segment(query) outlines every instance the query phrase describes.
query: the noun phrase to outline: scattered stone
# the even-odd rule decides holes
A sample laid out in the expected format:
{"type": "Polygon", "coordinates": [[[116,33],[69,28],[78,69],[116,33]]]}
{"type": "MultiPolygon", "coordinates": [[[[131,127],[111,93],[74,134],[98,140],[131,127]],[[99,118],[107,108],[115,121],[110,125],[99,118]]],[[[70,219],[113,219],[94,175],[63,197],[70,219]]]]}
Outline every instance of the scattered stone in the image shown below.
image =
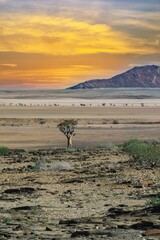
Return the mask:
{"type": "Polygon", "coordinates": [[[29,239],[40,240],[67,240],[71,238],[96,240],[105,239],[112,239],[116,240],[123,239],[127,240],[158,239],[160,228],[159,222],[160,210],[160,206],[157,201],[150,202],[155,205],[146,206],[146,202],[153,198],[159,197],[159,173],[157,168],[147,169],[138,169],[129,163],[128,156],[124,156],[123,151],[121,154],[115,155],[110,151],[102,149],[84,150],[70,153],[65,149],[48,149],[27,151],[23,153],[19,151],[15,152],[1,159],[1,174],[2,178],[0,199],[3,205],[0,209],[0,240],[18,239],[23,240],[29,239]],[[74,167],[69,171],[51,171],[51,166],[57,162],[63,164],[65,161],[74,167]],[[39,171],[35,168],[32,172],[33,167],[38,160],[42,164],[42,160],[45,168],[39,171]]]}
{"type": "Polygon", "coordinates": [[[19,211],[29,211],[38,209],[38,206],[19,206],[21,207],[16,207],[12,208],[12,210],[19,211]]]}
{"type": "Polygon", "coordinates": [[[59,223],[61,226],[62,224],[69,225],[75,225],[80,223],[80,219],[70,219],[68,220],[60,220],[59,223]]]}
{"type": "Polygon", "coordinates": [[[82,237],[87,237],[91,234],[90,233],[89,231],[76,231],[71,234],[71,238],[82,237]]]}
{"type": "Polygon", "coordinates": [[[52,229],[51,228],[47,226],[46,229],[46,231],[52,231],[52,229]]]}
{"type": "Polygon", "coordinates": [[[81,179],[77,178],[73,179],[66,179],[61,181],[61,183],[74,183],[72,184],[77,183],[81,183],[85,182],[81,179]]]}
{"type": "Polygon", "coordinates": [[[132,211],[123,210],[123,208],[111,208],[107,211],[110,213],[106,215],[111,218],[115,218],[122,215],[126,215],[130,213],[132,211]]]}
{"type": "Polygon", "coordinates": [[[71,234],[71,238],[80,237],[96,236],[100,236],[104,238],[105,237],[111,237],[113,236],[112,233],[105,230],[101,230],[95,229],[97,230],[90,230],[76,231],[71,234]]]}
{"type": "Polygon", "coordinates": [[[154,223],[150,221],[143,221],[136,223],[130,226],[131,228],[136,229],[145,230],[153,227],[154,225],[154,223]]]}
{"type": "Polygon", "coordinates": [[[35,188],[27,187],[23,187],[25,188],[20,188],[8,189],[3,192],[3,193],[8,194],[32,194],[37,190],[35,188]]]}
{"type": "Polygon", "coordinates": [[[155,236],[160,235],[160,229],[150,229],[148,230],[147,230],[141,235],[146,236],[155,236]]]}

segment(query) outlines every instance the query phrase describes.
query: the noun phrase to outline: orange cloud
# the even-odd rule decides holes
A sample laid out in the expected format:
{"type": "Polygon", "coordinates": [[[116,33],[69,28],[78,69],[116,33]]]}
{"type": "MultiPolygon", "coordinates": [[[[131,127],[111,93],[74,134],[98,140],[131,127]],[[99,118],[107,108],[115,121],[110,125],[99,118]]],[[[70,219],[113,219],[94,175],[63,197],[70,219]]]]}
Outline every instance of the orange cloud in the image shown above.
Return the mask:
{"type": "Polygon", "coordinates": [[[13,68],[17,67],[17,64],[9,63],[0,63],[0,66],[5,67],[9,67],[13,68]]]}
{"type": "MultiPolygon", "coordinates": [[[[46,15],[49,10],[45,11],[40,10],[29,13],[28,10],[22,12],[17,10],[9,12],[1,11],[0,18],[0,68],[1,72],[0,81],[0,85],[8,85],[38,87],[65,87],[75,84],[80,81],[96,78],[106,78],[118,73],[123,69],[127,69],[130,64],[136,63],[141,65],[145,58],[150,54],[152,60],[159,52],[159,38],[158,33],[160,16],[158,12],[145,12],[130,10],[122,10],[122,8],[114,9],[111,6],[111,1],[107,9],[103,11],[104,17],[107,13],[106,19],[102,19],[101,12],[102,9],[97,10],[100,1],[96,1],[97,6],[90,10],[84,10],[85,14],[79,13],[76,18],[75,10],[67,6],[61,13],[54,11],[54,15],[46,15]],[[156,32],[155,37],[142,37],[151,32],[156,32]],[[136,26],[138,26],[138,31],[145,30],[139,36],[136,30],[136,26]],[[144,56],[143,61],[137,59],[144,56]]],[[[37,4],[41,3],[43,7],[42,1],[38,1],[37,4]]],[[[0,0],[1,3],[6,0],[0,0]]],[[[23,6],[19,8],[22,10],[23,6]]]]}
{"type": "Polygon", "coordinates": [[[17,16],[13,15],[8,19],[2,15],[0,18],[1,29],[0,46],[0,51],[12,51],[19,52],[38,53],[42,53],[56,55],[66,55],[89,54],[93,54],[102,52],[105,53],[136,53],[134,52],[143,53],[154,53],[156,50],[150,46],[147,46],[145,40],[134,38],[136,39],[132,39],[126,34],[119,32],[121,31],[114,30],[106,24],[97,24],[80,21],[71,18],[55,17],[49,17],[44,15],[40,16],[39,15],[35,16],[17,16]]]}

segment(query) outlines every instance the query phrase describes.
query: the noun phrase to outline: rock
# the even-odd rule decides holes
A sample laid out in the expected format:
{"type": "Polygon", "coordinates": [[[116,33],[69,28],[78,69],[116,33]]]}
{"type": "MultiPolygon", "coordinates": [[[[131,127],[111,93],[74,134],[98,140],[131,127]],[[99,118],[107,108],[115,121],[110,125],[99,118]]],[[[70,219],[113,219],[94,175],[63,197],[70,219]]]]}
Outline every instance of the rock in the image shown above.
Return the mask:
{"type": "Polygon", "coordinates": [[[90,233],[89,231],[76,231],[71,234],[71,238],[81,237],[84,236],[82,237],[87,237],[91,234],[90,233]]]}
{"type": "Polygon", "coordinates": [[[12,210],[19,211],[28,211],[35,210],[39,208],[39,206],[22,206],[18,207],[12,208],[12,210]]]}
{"type": "Polygon", "coordinates": [[[106,215],[109,217],[114,218],[122,215],[126,215],[130,213],[130,211],[125,210],[121,208],[111,208],[107,211],[110,213],[106,215]]]}
{"type": "Polygon", "coordinates": [[[160,204],[157,204],[157,205],[145,208],[138,210],[133,211],[131,212],[131,216],[145,216],[146,214],[146,216],[150,213],[157,215],[159,215],[160,213],[160,204]]]}
{"type": "Polygon", "coordinates": [[[81,223],[80,222],[80,220],[78,219],[70,219],[68,220],[60,220],[59,223],[61,226],[62,224],[69,225],[73,225],[81,223]]]}
{"type": "Polygon", "coordinates": [[[160,204],[157,205],[145,208],[141,208],[143,209],[128,211],[130,210],[125,210],[122,208],[116,207],[118,208],[110,208],[108,211],[108,212],[107,216],[113,218],[117,218],[115,217],[126,215],[130,215],[131,217],[135,216],[134,217],[138,216],[137,217],[147,216],[152,213],[152,214],[159,215],[160,213],[160,204]]]}
{"type": "Polygon", "coordinates": [[[147,230],[141,235],[146,236],[153,236],[160,235],[160,229],[149,229],[151,230],[147,230]]]}
{"type": "Polygon", "coordinates": [[[13,230],[14,231],[23,231],[23,234],[26,235],[31,233],[31,229],[25,226],[21,225],[17,225],[13,230]]]}
{"type": "Polygon", "coordinates": [[[20,225],[17,225],[14,229],[13,227],[13,231],[19,231],[24,229],[24,226],[20,225]]]}
{"type": "Polygon", "coordinates": [[[129,226],[125,224],[120,224],[116,226],[118,227],[116,228],[123,229],[129,229],[129,226]]]}
{"type": "Polygon", "coordinates": [[[3,237],[6,239],[10,239],[11,235],[10,233],[4,232],[0,232],[0,240],[2,236],[3,237]]]}
{"type": "Polygon", "coordinates": [[[81,179],[77,178],[72,178],[74,179],[70,179],[62,180],[61,183],[74,183],[72,184],[77,183],[81,183],[85,182],[81,179]]]}
{"type": "Polygon", "coordinates": [[[95,230],[91,232],[92,235],[97,236],[103,236],[103,238],[106,237],[112,237],[112,233],[109,232],[105,230],[95,230]]]}
{"type": "Polygon", "coordinates": [[[158,214],[159,216],[160,212],[160,204],[157,204],[157,205],[146,208],[146,211],[151,213],[158,214]]]}
{"type": "Polygon", "coordinates": [[[81,231],[77,231],[71,234],[71,238],[80,237],[87,237],[91,235],[92,236],[100,236],[104,238],[105,237],[112,237],[112,233],[109,232],[105,230],[101,230],[95,229],[97,230],[89,231],[85,231],[87,230],[81,231]]]}
{"type": "Polygon", "coordinates": [[[36,189],[29,187],[25,187],[23,188],[8,189],[6,190],[2,193],[11,194],[33,194],[36,190],[36,189]]]}
{"type": "Polygon", "coordinates": [[[153,227],[154,225],[154,223],[150,221],[142,221],[137,223],[136,223],[130,226],[130,227],[134,229],[138,229],[145,230],[153,227]]]}
{"type": "Polygon", "coordinates": [[[61,240],[61,238],[54,237],[50,240],[61,240]]]}
{"type": "Polygon", "coordinates": [[[51,231],[53,230],[49,227],[46,227],[46,231],[51,231]]]}

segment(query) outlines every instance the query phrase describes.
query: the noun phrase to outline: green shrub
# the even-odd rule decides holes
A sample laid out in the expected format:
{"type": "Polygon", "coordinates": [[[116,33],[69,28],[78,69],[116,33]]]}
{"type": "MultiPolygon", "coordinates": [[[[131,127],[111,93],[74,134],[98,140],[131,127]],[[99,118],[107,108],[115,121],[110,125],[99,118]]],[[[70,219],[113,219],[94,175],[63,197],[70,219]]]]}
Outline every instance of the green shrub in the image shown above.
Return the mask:
{"type": "Polygon", "coordinates": [[[74,153],[78,151],[77,150],[76,148],[68,148],[67,147],[66,152],[70,153],[74,153]]]}
{"type": "Polygon", "coordinates": [[[9,153],[9,149],[6,147],[2,146],[1,148],[0,146],[0,155],[5,155],[9,153]]]}
{"type": "Polygon", "coordinates": [[[3,218],[3,223],[8,224],[12,221],[12,218],[9,216],[7,216],[3,218]]]}
{"type": "Polygon", "coordinates": [[[123,146],[124,151],[125,151],[130,154],[136,159],[137,159],[139,163],[143,164],[146,163],[151,166],[160,166],[160,147],[154,145],[150,143],[145,142],[140,140],[138,140],[134,139],[136,140],[131,140],[124,144],[124,148],[123,146]]]}
{"type": "Polygon", "coordinates": [[[111,142],[105,142],[103,143],[99,143],[98,146],[100,148],[105,148],[107,150],[118,150],[118,146],[111,142]]]}
{"type": "Polygon", "coordinates": [[[152,197],[147,201],[147,205],[151,206],[160,205],[160,192],[155,195],[157,196],[152,197]]]}

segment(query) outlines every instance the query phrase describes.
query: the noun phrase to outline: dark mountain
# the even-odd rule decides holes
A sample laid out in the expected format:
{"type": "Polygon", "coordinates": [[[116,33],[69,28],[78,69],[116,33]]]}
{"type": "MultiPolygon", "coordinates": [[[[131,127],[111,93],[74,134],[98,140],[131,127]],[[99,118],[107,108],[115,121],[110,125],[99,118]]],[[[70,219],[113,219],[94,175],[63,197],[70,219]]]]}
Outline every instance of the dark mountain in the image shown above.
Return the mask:
{"type": "Polygon", "coordinates": [[[108,79],[98,79],[86,81],[78,84],[67,89],[83,89],[102,88],[151,88],[159,88],[160,86],[160,67],[155,65],[147,65],[145,66],[135,67],[121,74],[120,74],[108,79]]]}

